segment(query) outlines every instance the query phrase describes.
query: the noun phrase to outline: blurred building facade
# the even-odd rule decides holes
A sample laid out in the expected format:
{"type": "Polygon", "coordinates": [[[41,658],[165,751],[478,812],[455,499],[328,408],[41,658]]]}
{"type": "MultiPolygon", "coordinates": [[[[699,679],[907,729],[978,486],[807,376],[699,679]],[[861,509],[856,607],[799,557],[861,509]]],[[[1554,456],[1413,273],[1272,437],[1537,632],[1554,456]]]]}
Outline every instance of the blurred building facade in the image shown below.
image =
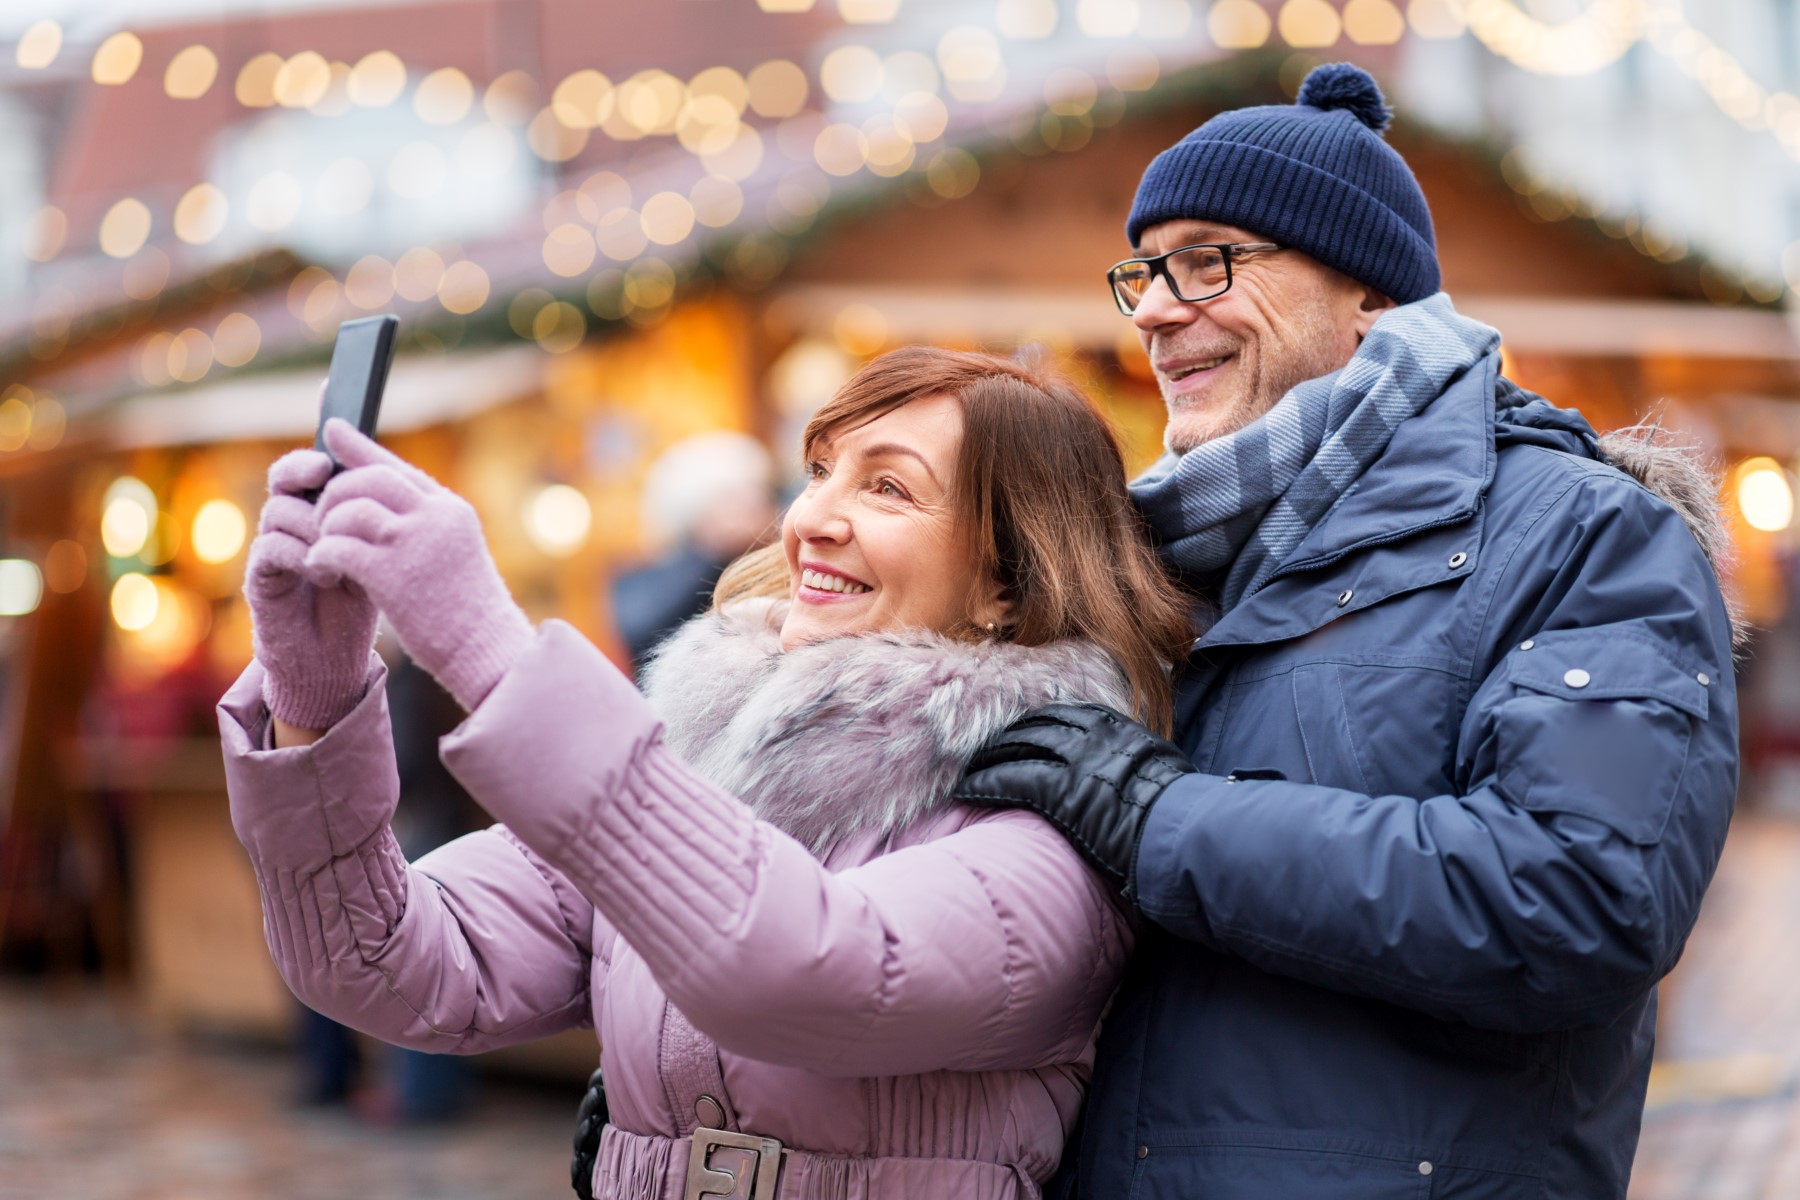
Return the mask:
{"type": "Polygon", "coordinates": [[[1119,424],[1135,466],[1157,453],[1162,408],[1135,336],[1103,290],[1138,174],[1155,153],[1221,107],[1287,100],[1313,62],[1348,56],[1385,80],[1402,118],[1392,135],[1433,201],[1447,286],[1464,310],[1501,328],[1513,377],[1611,428],[1658,415],[1731,466],[1742,555],[1732,584],[1766,625],[1786,612],[1792,462],[1800,450],[1800,344],[1785,304],[1800,279],[1800,103],[1790,94],[1800,45],[1792,0],[1708,6],[1703,30],[1670,5],[1354,0],[939,3],[935,0],[444,1],[356,8],[280,6],[237,20],[21,24],[0,77],[0,142],[20,150],[0,187],[0,771],[0,966],[96,967],[133,980],[158,1008],[189,1020],[277,1028],[285,998],[262,949],[255,894],[227,820],[210,705],[250,656],[248,617],[237,590],[268,462],[311,436],[319,381],[339,321],[378,310],[400,313],[404,331],[383,417],[383,440],[475,502],[507,581],[532,616],[568,618],[621,660],[607,580],[655,553],[637,506],[650,464],[681,440],[720,429],[758,436],[790,470],[803,421],[862,361],[907,341],[1046,353],[1079,378],[1119,424]]]}

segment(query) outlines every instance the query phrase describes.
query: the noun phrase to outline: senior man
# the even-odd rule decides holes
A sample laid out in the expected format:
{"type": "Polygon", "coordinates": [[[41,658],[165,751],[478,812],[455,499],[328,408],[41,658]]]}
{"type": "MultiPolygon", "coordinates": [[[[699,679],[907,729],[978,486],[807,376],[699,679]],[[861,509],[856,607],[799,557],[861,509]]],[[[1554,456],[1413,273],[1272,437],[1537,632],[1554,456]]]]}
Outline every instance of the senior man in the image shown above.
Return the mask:
{"type": "Polygon", "coordinates": [[[1655,984],[1677,960],[1724,842],[1738,773],[1731,623],[1709,556],[1718,539],[1711,478],[1688,457],[1645,436],[1599,439],[1580,415],[1522,391],[1500,375],[1499,334],[1458,314],[1441,290],[1430,214],[1414,176],[1382,136],[1389,114],[1372,78],[1335,63],[1309,75],[1295,104],[1222,113],[1159,156],[1144,174],[1127,226],[1135,255],[1108,273],[1117,304],[1136,324],[1168,405],[1167,454],[1134,488],[1165,557],[1218,611],[1179,673],[1175,745],[1106,710],[1064,705],[1030,714],[983,751],[958,789],[968,803],[1033,807],[1066,831],[1147,918],[1134,961],[1105,1025],[1076,1162],[1064,1170],[1085,1197],[1622,1198],[1641,1123],[1655,1024],[1655,984]]]}

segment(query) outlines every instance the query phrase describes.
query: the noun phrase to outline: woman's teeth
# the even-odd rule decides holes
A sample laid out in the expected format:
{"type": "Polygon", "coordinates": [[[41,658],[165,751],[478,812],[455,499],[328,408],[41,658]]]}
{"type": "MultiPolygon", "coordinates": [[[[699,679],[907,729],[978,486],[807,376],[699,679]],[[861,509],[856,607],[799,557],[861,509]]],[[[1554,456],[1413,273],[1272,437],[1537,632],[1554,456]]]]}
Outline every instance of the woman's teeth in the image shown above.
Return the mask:
{"type": "Polygon", "coordinates": [[[868,592],[872,589],[866,585],[854,582],[840,576],[827,574],[808,569],[802,569],[802,585],[820,590],[853,594],[868,592]]]}

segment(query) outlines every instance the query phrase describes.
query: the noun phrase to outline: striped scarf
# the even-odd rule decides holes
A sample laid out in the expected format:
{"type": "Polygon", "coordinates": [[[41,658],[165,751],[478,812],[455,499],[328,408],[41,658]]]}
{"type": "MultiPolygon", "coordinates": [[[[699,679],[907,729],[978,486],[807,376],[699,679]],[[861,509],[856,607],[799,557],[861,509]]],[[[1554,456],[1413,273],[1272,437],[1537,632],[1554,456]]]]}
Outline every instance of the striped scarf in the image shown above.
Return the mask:
{"type": "Polygon", "coordinates": [[[1202,444],[1182,455],[1167,454],[1131,485],[1131,493],[1158,537],[1162,555],[1184,575],[1216,585],[1220,606],[1228,610],[1269,580],[1310,531],[1386,449],[1397,426],[1432,403],[1451,380],[1498,350],[1498,331],[1456,313],[1443,292],[1383,313],[1344,369],[1297,385],[1261,417],[1237,431],[1202,444]]]}

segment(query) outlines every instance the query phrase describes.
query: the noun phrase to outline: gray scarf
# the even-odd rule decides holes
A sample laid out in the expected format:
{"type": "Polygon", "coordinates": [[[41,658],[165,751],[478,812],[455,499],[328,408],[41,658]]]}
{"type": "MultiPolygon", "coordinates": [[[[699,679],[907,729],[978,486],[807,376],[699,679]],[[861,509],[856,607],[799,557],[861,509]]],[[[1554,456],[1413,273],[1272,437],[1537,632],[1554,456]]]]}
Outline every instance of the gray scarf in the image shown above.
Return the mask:
{"type": "Polygon", "coordinates": [[[943,805],[967,761],[982,744],[1031,708],[1059,701],[1091,701],[1130,711],[1130,689],[1111,655],[1094,643],[1072,638],[1033,648],[997,639],[966,643],[926,631],[903,629],[834,638],[781,652],[778,633],[788,602],[749,598],[692,619],[660,646],[642,678],[644,693],[665,723],[666,742],[705,778],[751,805],[759,816],[793,836],[818,855],[851,835],[897,830],[943,805]]]}
{"type": "Polygon", "coordinates": [[[1265,583],[1311,530],[1386,449],[1397,426],[1432,403],[1450,381],[1497,350],[1500,334],[1489,326],[1457,314],[1443,292],[1383,313],[1344,369],[1297,385],[1257,421],[1181,455],[1167,454],[1131,485],[1131,493],[1160,539],[1162,554],[1181,572],[1216,587],[1216,599],[1227,610],[1265,583]]]}

